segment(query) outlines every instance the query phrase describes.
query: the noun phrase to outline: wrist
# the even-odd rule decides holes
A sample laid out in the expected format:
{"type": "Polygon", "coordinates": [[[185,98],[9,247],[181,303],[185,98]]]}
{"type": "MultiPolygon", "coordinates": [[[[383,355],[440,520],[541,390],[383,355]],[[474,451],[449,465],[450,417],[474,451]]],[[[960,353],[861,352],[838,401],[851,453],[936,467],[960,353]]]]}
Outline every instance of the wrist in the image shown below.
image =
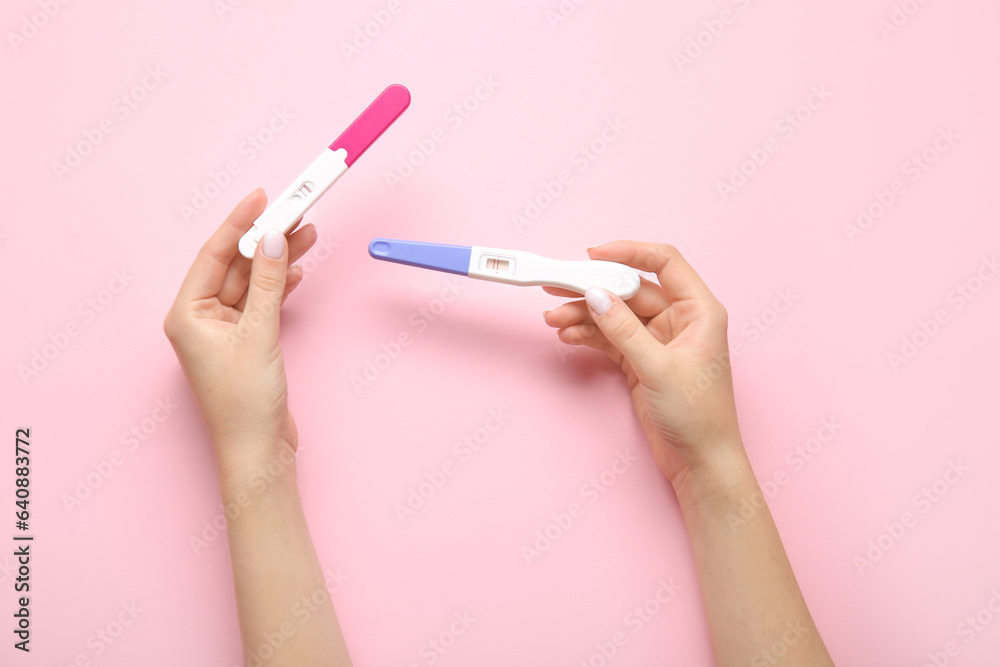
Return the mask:
{"type": "Polygon", "coordinates": [[[287,441],[243,436],[236,438],[218,438],[213,441],[221,488],[224,496],[249,492],[259,493],[270,486],[277,480],[286,480],[296,483],[295,447],[287,441]]]}
{"type": "Polygon", "coordinates": [[[712,448],[716,453],[710,458],[697,465],[685,469],[671,480],[672,485],[682,509],[694,507],[706,503],[713,505],[727,504],[735,498],[737,502],[760,489],[741,441],[712,448]]]}

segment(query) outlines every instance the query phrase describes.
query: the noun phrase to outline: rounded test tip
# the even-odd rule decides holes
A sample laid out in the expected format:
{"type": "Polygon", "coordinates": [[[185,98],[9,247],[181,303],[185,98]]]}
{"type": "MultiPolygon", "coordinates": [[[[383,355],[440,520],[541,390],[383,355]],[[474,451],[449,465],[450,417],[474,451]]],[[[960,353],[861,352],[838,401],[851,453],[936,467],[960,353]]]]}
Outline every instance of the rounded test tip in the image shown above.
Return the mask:
{"type": "Polygon", "coordinates": [[[388,96],[392,101],[394,107],[398,108],[400,113],[407,108],[411,100],[411,95],[408,89],[404,86],[400,84],[390,84],[379,97],[388,96]]]}
{"type": "Polygon", "coordinates": [[[386,241],[381,239],[374,239],[369,245],[369,254],[373,257],[384,257],[388,256],[391,248],[390,244],[386,241]]]}

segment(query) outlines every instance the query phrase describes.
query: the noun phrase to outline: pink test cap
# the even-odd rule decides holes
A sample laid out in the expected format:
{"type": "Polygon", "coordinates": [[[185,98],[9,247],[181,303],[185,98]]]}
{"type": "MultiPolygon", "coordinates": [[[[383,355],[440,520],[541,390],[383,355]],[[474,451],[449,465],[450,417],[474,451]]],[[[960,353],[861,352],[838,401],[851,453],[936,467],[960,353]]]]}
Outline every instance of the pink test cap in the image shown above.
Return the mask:
{"type": "Polygon", "coordinates": [[[348,152],[345,162],[349,166],[384,132],[410,104],[410,92],[402,85],[394,84],[387,87],[369,106],[328,148],[333,151],[343,148],[348,152]]]}

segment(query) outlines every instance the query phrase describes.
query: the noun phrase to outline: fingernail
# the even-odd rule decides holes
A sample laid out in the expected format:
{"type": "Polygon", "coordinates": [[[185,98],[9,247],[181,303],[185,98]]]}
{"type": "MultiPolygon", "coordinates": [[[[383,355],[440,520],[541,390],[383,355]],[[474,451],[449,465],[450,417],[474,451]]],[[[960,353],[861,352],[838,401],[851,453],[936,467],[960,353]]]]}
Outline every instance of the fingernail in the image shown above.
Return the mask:
{"type": "Polygon", "coordinates": [[[262,241],[262,251],[265,256],[272,259],[281,259],[284,249],[283,233],[273,229],[264,234],[262,241]]]}
{"type": "Polygon", "coordinates": [[[601,316],[609,309],[612,304],[610,296],[603,288],[592,287],[586,290],[585,295],[586,302],[596,315],[601,316]]]}

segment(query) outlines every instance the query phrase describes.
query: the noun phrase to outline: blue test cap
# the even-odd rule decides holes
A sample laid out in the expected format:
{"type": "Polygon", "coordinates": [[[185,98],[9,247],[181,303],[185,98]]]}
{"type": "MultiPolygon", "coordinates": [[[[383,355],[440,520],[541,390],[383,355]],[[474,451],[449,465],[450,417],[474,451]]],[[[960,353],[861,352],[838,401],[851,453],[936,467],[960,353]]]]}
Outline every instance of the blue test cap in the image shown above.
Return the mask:
{"type": "Polygon", "coordinates": [[[370,241],[368,248],[370,256],[376,259],[466,276],[469,274],[472,251],[472,247],[380,238],[370,241]]]}

